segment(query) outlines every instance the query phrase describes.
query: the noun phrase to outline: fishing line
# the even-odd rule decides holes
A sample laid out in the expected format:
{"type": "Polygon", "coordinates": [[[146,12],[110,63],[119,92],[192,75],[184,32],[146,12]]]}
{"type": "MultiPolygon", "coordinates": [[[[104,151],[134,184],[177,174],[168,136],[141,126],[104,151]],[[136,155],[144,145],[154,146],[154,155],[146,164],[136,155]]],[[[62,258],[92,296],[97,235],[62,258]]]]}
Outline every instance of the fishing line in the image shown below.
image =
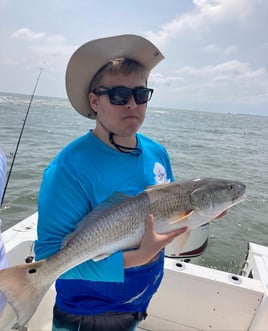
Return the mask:
{"type": "Polygon", "coordinates": [[[40,68],[40,71],[35,84],[33,92],[31,96],[27,111],[25,116],[19,137],[16,147],[11,164],[7,179],[4,190],[2,198],[0,205],[1,206],[4,200],[5,195],[6,191],[9,181],[13,167],[17,153],[21,139],[24,129],[27,119],[31,106],[35,93],[36,89],[38,85],[41,74],[43,70],[43,68],[40,68]]]}

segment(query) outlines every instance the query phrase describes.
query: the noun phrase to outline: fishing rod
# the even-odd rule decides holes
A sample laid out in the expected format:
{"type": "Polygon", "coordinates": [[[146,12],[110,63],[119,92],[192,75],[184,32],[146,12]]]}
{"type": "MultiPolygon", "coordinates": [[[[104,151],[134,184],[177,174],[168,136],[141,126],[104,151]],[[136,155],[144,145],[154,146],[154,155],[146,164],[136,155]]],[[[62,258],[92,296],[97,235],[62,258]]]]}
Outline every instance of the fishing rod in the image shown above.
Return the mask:
{"type": "Polygon", "coordinates": [[[11,164],[7,179],[4,190],[1,202],[0,201],[0,206],[1,206],[4,200],[5,195],[6,191],[9,181],[13,167],[17,153],[21,139],[24,129],[27,119],[31,106],[39,81],[43,70],[43,68],[40,68],[40,71],[37,78],[32,95],[31,96],[27,111],[25,117],[23,121],[23,124],[20,133],[18,141],[16,147],[11,164]]]}

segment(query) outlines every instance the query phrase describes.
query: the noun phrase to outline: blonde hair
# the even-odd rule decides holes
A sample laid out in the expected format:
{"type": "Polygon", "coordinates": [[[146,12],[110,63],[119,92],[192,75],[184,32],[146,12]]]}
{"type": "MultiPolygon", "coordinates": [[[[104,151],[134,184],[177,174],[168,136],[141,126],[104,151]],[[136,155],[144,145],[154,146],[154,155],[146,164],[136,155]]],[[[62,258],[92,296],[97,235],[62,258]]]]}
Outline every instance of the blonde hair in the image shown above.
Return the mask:
{"type": "Polygon", "coordinates": [[[89,92],[91,92],[102,84],[103,79],[106,74],[116,74],[121,73],[125,75],[127,75],[135,72],[136,73],[142,78],[143,78],[147,81],[148,76],[145,69],[143,65],[138,62],[134,60],[122,57],[123,58],[118,58],[111,60],[98,71],[93,78],[90,83],[89,90],[89,92]]]}

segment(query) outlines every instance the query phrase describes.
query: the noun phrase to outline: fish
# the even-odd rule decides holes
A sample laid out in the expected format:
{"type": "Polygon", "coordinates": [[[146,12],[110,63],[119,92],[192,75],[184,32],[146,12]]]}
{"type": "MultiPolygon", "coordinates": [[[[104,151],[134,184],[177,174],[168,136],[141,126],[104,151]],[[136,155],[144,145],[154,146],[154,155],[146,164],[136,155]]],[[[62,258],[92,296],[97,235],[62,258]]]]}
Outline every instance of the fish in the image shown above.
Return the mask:
{"type": "Polygon", "coordinates": [[[68,270],[90,259],[97,261],[106,257],[120,250],[134,249],[138,247],[145,232],[145,223],[149,214],[154,215],[154,230],[158,233],[162,234],[185,227],[190,231],[216,218],[229,208],[244,200],[244,194],[246,190],[246,185],[239,181],[221,178],[197,178],[187,180],[156,185],[149,187],[139,194],[131,197],[119,192],[114,194],[86,215],[78,224],[75,230],[64,239],[62,247],[58,252],[44,260],[15,266],[0,271],[0,289],[15,312],[18,320],[12,329],[25,330],[25,326],[31,318],[39,305],[44,295],[57,278],[68,270]]]}

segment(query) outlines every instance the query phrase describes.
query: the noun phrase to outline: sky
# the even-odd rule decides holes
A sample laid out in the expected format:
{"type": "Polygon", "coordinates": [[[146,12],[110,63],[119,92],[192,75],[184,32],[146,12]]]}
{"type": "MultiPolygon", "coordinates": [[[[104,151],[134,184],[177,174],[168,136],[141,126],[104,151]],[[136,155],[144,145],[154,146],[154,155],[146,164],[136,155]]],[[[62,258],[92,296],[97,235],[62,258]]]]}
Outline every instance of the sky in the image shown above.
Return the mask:
{"type": "Polygon", "coordinates": [[[0,91],[27,94],[31,95],[41,67],[43,68],[36,92],[37,95],[66,98],[65,85],[65,72],[68,61],[73,52],[84,43],[90,40],[121,34],[137,34],[147,38],[155,44],[165,56],[165,60],[155,67],[151,73],[148,86],[155,89],[150,105],[156,107],[245,114],[268,115],[268,0],[109,0],[26,0],[0,0],[0,91]]]}

